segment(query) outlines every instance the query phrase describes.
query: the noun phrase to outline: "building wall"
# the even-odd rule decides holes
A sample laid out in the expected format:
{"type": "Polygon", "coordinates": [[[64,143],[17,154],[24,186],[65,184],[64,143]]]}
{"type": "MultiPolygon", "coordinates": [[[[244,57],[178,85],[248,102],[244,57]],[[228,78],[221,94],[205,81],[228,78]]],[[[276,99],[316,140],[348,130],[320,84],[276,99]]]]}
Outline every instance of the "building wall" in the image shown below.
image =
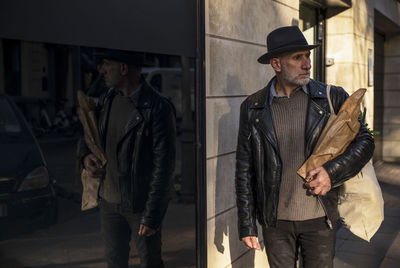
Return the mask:
{"type": "Polygon", "coordinates": [[[399,51],[400,43],[399,39],[400,25],[400,2],[392,0],[362,0],[351,2],[353,7],[327,20],[327,48],[326,57],[335,59],[335,65],[326,68],[327,82],[344,87],[350,93],[361,87],[368,89],[362,105],[367,108],[367,122],[369,127],[374,126],[374,101],[379,102],[383,96],[383,127],[377,141],[377,147],[378,153],[374,155],[385,161],[400,161],[400,105],[395,100],[400,94],[400,77],[396,67],[400,62],[399,51]],[[389,23],[391,28],[378,29],[386,35],[384,52],[377,51],[380,56],[383,52],[383,62],[374,62],[375,67],[383,66],[384,71],[375,78],[380,79],[374,83],[380,85],[376,89],[372,86],[368,86],[368,50],[371,49],[374,56],[374,30],[376,26],[375,11],[380,12],[389,23]],[[398,27],[397,33],[391,29],[398,27]],[[383,81],[383,88],[382,88],[381,77],[383,81]]]}
{"type": "Polygon", "coordinates": [[[374,48],[374,2],[371,0],[360,0],[358,1],[352,1],[352,7],[328,19],[326,26],[326,36],[327,40],[326,53],[326,58],[333,58],[335,62],[332,66],[326,67],[326,82],[343,87],[349,94],[354,92],[359,88],[368,88],[362,104],[367,108],[367,122],[369,126],[373,126],[373,110],[374,90],[373,86],[368,86],[368,51],[370,48],[373,58],[374,48]]]}
{"type": "Polygon", "coordinates": [[[384,79],[383,83],[384,87],[383,94],[383,103],[384,107],[383,112],[383,131],[382,135],[383,141],[383,161],[393,161],[400,162],[400,101],[399,103],[400,95],[400,72],[399,68],[400,64],[400,34],[386,37],[384,48],[384,79]]]}
{"type": "Polygon", "coordinates": [[[42,90],[47,86],[42,84],[47,80],[43,80],[43,77],[46,77],[48,72],[48,61],[47,54],[44,43],[38,43],[25,41],[21,41],[21,96],[28,97],[41,98],[49,96],[49,91],[42,90]]]}
{"type": "MultiPolygon", "coordinates": [[[[378,132],[383,134],[383,122],[384,118],[383,114],[384,110],[384,100],[383,96],[384,90],[384,76],[385,78],[384,69],[384,46],[385,36],[377,30],[374,36],[374,55],[375,53],[374,62],[374,120],[373,129],[378,132]]],[[[374,161],[379,161],[383,160],[383,140],[382,135],[375,135],[375,142],[374,161]]]]}
{"type": "Polygon", "coordinates": [[[383,127],[381,135],[382,143],[382,159],[385,161],[396,162],[400,162],[400,103],[397,101],[400,96],[400,72],[398,67],[400,63],[400,2],[391,0],[375,0],[375,8],[377,12],[375,23],[376,27],[384,35],[383,60],[383,85],[382,100],[383,112],[383,127]]]}
{"type": "Polygon", "coordinates": [[[239,117],[239,106],[246,96],[262,88],[274,74],[269,66],[260,65],[256,59],[266,51],[266,35],[272,30],[278,27],[297,24],[299,13],[299,0],[282,0],[278,1],[266,0],[253,1],[249,0],[237,1],[215,0],[208,0],[205,5],[206,21],[206,78],[207,172],[207,219],[208,267],[213,268],[234,267],[268,267],[265,252],[249,250],[238,240],[234,182],[235,162],[235,155],[239,117]]]}
{"type": "MultiPolygon", "coordinates": [[[[238,240],[234,182],[235,155],[240,103],[250,94],[263,87],[274,74],[270,66],[263,66],[257,63],[257,58],[265,52],[265,36],[272,30],[278,27],[297,24],[299,13],[299,0],[278,1],[266,0],[253,2],[249,0],[239,1],[209,0],[206,3],[206,67],[207,183],[207,219],[208,267],[266,267],[265,249],[261,252],[248,251],[238,240]]],[[[326,68],[326,82],[343,87],[351,94],[359,88],[368,88],[362,105],[367,108],[367,123],[372,129],[374,117],[374,103],[373,68],[368,68],[369,58],[374,65],[374,34],[376,9],[397,25],[400,23],[400,5],[398,1],[390,0],[352,0],[352,7],[326,20],[326,58],[334,58],[335,64],[326,68]]],[[[383,116],[384,120],[383,135],[383,148],[384,160],[400,161],[400,103],[396,101],[400,95],[400,71],[396,71],[400,61],[400,35],[392,35],[384,42],[384,57],[383,87],[384,94],[383,116]]]]}

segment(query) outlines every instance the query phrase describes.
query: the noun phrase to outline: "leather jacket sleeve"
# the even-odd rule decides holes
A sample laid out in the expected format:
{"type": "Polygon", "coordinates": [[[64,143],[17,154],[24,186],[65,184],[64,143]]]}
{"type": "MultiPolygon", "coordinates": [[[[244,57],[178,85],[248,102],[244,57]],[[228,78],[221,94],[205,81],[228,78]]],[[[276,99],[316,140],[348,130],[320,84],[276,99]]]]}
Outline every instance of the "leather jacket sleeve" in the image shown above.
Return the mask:
{"type": "Polygon", "coordinates": [[[161,98],[155,106],[154,108],[152,124],[152,143],[153,159],[151,176],[150,181],[150,187],[146,204],[141,223],[151,228],[156,229],[159,227],[165,214],[170,196],[171,180],[175,165],[175,139],[176,135],[175,118],[172,105],[165,99],[161,98]]]}
{"type": "Polygon", "coordinates": [[[251,134],[251,130],[249,124],[249,114],[247,102],[245,100],[240,107],[240,119],[236,157],[236,177],[235,175],[236,196],[238,215],[238,219],[239,239],[248,236],[257,236],[256,213],[255,203],[252,186],[252,181],[255,175],[254,171],[253,160],[251,145],[249,138],[251,134]]]}
{"type": "MultiPolygon", "coordinates": [[[[372,137],[369,133],[365,125],[359,119],[361,126],[357,135],[347,148],[345,152],[339,156],[325,163],[323,166],[330,175],[332,187],[340,186],[343,182],[357,174],[373,156],[374,148],[374,141],[372,137]]],[[[335,95],[333,90],[331,93],[331,99],[333,100],[333,104],[336,114],[344,102],[348,95],[343,88],[338,87],[335,95]]]]}

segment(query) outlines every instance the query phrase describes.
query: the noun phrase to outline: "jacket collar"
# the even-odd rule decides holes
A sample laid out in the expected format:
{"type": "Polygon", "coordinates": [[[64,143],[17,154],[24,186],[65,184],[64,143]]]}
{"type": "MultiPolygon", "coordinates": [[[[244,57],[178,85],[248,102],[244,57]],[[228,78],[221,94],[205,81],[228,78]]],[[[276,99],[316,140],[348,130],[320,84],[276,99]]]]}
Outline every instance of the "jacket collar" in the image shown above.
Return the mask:
{"type": "MultiPolygon", "coordinates": [[[[136,108],[147,108],[151,107],[152,103],[152,90],[153,90],[149,84],[145,81],[143,81],[143,82],[136,91],[132,93],[129,97],[136,108]]],[[[112,88],[108,91],[106,99],[107,98],[113,98],[113,97],[118,94],[122,94],[117,90],[112,88]]]]}
{"type": "MultiPolygon", "coordinates": [[[[119,142],[127,136],[127,134],[144,120],[142,110],[144,109],[151,108],[153,104],[154,100],[153,94],[156,94],[149,84],[145,81],[143,81],[138,96],[130,96],[135,108],[134,108],[128,121],[124,129],[124,133],[121,137],[119,142]]],[[[107,123],[105,123],[108,119],[109,114],[112,102],[112,100],[115,96],[115,95],[119,94],[117,90],[113,89],[109,89],[104,98],[109,100],[105,103],[107,103],[106,114],[107,119],[103,121],[103,133],[107,123]]],[[[105,143],[104,139],[102,143],[105,143]]]]}
{"type": "Polygon", "coordinates": [[[143,114],[141,110],[149,108],[152,106],[153,100],[152,94],[154,94],[153,90],[148,83],[144,81],[142,85],[140,90],[139,95],[132,99],[133,105],[134,103],[135,108],[131,115],[131,117],[127,123],[125,127],[125,132],[124,136],[126,135],[139,124],[144,120],[143,114]]]}
{"type": "Polygon", "coordinates": [[[326,89],[326,84],[319,82],[316,81],[312,79],[310,79],[310,81],[307,86],[310,95],[312,99],[319,99],[323,98],[325,99],[327,98],[326,89]]]}
{"type": "Polygon", "coordinates": [[[154,91],[149,84],[145,81],[143,81],[141,88],[140,93],[138,97],[134,102],[133,100],[134,105],[138,108],[149,108],[152,106],[154,98],[153,97],[154,91]]]}
{"type": "MultiPolygon", "coordinates": [[[[273,83],[276,78],[276,76],[274,76],[264,88],[255,94],[252,103],[250,104],[250,108],[257,109],[268,107],[270,102],[271,94],[270,92],[272,83],[273,83]]],[[[326,91],[326,85],[322,83],[316,81],[312,79],[311,78],[309,82],[307,85],[308,94],[310,95],[311,99],[316,99],[327,98],[326,91]]]]}

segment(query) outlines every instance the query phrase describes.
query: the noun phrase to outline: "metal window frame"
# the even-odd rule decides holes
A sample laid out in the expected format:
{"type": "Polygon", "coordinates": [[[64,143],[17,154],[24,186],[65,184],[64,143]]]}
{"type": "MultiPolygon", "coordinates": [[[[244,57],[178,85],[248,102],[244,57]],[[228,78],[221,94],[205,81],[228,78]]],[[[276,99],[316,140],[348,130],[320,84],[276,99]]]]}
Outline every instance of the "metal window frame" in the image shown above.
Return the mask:
{"type": "Polygon", "coordinates": [[[316,26],[314,32],[314,41],[313,39],[314,44],[320,43],[322,46],[315,48],[315,55],[313,63],[314,71],[314,79],[325,83],[326,78],[325,65],[326,38],[326,8],[321,4],[315,1],[302,0],[299,5],[307,6],[315,10],[316,22],[317,20],[316,26]],[[322,39],[319,38],[320,32],[322,32],[322,39]],[[322,25],[319,24],[322,22],[322,25]]]}
{"type": "Polygon", "coordinates": [[[206,216],[207,206],[206,177],[206,107],[205,84],[205,0],[197,0],[197,8],[196,12],[197,16],[197,40],[196,63],[196,192],[196,268],[207,268],[207,214],[206,216]]]}

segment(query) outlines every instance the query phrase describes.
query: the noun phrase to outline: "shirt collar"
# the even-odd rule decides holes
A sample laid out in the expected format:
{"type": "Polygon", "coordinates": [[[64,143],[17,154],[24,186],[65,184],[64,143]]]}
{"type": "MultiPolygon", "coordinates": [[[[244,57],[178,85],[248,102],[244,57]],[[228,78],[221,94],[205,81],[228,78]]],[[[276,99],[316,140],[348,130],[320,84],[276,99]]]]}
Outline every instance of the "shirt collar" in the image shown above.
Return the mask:
{"type": "MultiPolygon", "coordinates": [[[[286,95],[282,96],[277,95],[275,88],[276,83],[276,79],[274,79],[271,84],[270,88],[269,99],[269,104],[270,106],[272,102],[275,97],[278,98],[290,98],[286,95]]],[[[309,93],[306,85],[303,85],[303,86],[296,88],[294,92],[300,89],[301,88],[305,94],[306,92],[307,96],[309,93]]]]}
{"type": "MultiPolygon", "coordinates": [[[[142,84],[140,84],[129,96],[129,97],[134,104],[137,104],[139,99],[141,88],[142,90],[142,84]]],[[[116,91],[118,95],[123,96],[123,93],[119,90],[115,89],[115,91],[116,91]]]]}
{"type": "Polygon", "coordinates": [[[129,96],[133,103],[137,105],[139,98],[142,87],[142,84],[140,84],[135,91],[134,91],[129,95],[131,96],[129,96]]]}

